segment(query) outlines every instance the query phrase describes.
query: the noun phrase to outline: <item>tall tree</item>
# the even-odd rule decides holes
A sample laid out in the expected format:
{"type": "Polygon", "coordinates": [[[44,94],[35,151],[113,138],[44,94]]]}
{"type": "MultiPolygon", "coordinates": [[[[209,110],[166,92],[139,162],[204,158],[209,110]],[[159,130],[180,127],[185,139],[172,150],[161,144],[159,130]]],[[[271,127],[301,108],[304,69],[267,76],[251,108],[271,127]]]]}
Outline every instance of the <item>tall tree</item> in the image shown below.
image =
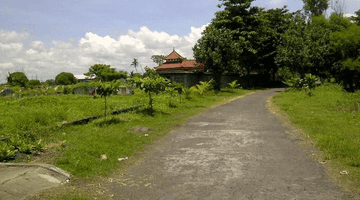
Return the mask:
{"type": "Polygon", "coordinates": [[[303,0],[304,5],[303,8],[305,12],[308,16],[319,16],[323,14],[328,8],[329,7],[329,3],[328,0],[303,0]]]}
{"type": "Polygon", "coordinates": [[[260,14],[264,18],[262,27],[260,30],[262,37],[260,37],[262,46],[259,50],[260,59],[259,64],[260,69],[256,70],[260,73],[267,74],[272,74],[275,81],[275,75],[278,70],[278,65],[274,62],[277,55],[277,47],[282,43],[281,36],[289,27],[292,15],[285,6],[284,8],[270,9],[265,11],[260,14]]]}
{"type": "Polygon", "coordinates": [[[325,76],[326,67],[331,66],[330,59],[331,55],[329,42],[330,29],[324,16],[314,17],[312,21],[308,22],[303,14],[298,12],[294,17],[289,28],[282,36],[282,44],[278,46],[278,53],[276,60],[279,65],[284,67],[288,67],[291,71],[299,74],[301,78],[304,78],[306,73],[311,73],[317,75],[325,76]]]}
{"type": "Polygon", "coordinates": [[[219,90],[221,85],[221,74],[224,72],[242,72],[249,75],[252,70],[257,68],[259,59],[258,50],[261,45],[259,42],[259,33],[258,29],[261,24],[261,17],[259,16],[260,8],[251,6],[252,0],[221,0],[222,2],[218,7],[224,7],[224,10],[220,11],[215,14],[216,16],[211,23],[202,34],[202,38],[198,42],[193,49],[195,58],[200,62],[205,62],[205,68],[208,69],[214,73],[215,89],[219,90]]]}
{"type": "Polygon", "coordinates": [[[134,67],[137,73],[137,68],[139,64],[138,60],[135,58],[134,59],[131,65],[131,66],[135,66],[134,67]]]}

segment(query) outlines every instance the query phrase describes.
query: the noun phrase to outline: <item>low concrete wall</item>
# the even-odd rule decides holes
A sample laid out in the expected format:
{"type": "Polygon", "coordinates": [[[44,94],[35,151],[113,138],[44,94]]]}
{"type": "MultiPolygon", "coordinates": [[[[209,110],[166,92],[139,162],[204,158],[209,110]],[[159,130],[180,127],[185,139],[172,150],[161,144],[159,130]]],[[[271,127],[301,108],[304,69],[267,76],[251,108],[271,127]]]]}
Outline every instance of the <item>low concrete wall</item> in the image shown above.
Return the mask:
{"type": "MultiPolygon", "coordinates": [[[[224,74],[223,76],[222,74],[221,83],[222,81],[221,87],[227,87],[229,82],[230,83],[235,80],[237,80],[241,87],[265,87],[271,83],[271,77],[268,75],[262,75],[258,74],[250,75],[250,79],[249,81],[247,76],[241,76],[238,74],[224,74]]],[[[172,72],[158,72],[160,76],[170,79],[172,81],[183,83],[185,86],[189,87],[199,83],[201,81],[208,81],[212,79],[213,78],[213,74],[209,73],[195,73],[178,71],[174,71],[172,72]]]]}

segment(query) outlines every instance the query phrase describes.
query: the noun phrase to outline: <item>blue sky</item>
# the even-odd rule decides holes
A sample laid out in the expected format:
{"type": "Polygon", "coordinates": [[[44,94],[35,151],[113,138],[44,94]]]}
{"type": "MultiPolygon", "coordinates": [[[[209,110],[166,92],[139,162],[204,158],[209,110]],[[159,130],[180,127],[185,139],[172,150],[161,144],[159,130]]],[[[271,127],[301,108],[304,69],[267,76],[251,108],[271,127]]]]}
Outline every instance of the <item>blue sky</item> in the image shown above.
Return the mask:
{"type": "MultiPolygon", "coordinates": [[[[173,47],[183,56],[191,58],[193,53],[191,49],[201,36],[201,32],[214,16],[219,9],[216,5],[221,3],[217,0],[184,0],[180,1],[158,0],[149,1],[139,0],[65,0],[58,1],[46,0],[0,0],[0,83],[5,81],[7,72],[24,71],[30,79],[37,77],[42,80],[53,78],[60,72],[64,71],[80,75],[86,72],[91,65],[98,63],[108,64],[120,70],[130,71],[134,70],[130,65],[133,58],[137,58],[142,66],[157,66],[150,59],[151,55],[158,54],[169,54],[173,47]]],[[[290,11],[301,10],[303,5],[302,0],[255,0],[252,5],[268,8],[282,7],[287,4],[290,11]]],[[[360,0],[346,0],[346,13],[353,13],[360,8],[360,0]]]]}

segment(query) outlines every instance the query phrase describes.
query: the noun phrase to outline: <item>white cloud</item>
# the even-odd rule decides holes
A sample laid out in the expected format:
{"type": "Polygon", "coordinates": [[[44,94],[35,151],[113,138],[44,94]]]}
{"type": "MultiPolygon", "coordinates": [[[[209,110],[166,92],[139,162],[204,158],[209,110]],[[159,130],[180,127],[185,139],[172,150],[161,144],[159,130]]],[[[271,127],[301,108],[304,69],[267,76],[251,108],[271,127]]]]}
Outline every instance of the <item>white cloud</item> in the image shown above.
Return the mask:
{"type": "Polygon", "coordinates": [[[0,31],[0,79],[0,83],[5,81],[5,75],[8,71],[12,72],[17,71],[23,71],[27,74],[28,78],[35,77],[41,78],[44,82],[47,79],[54,79],[57,74],[64,71],[79,75],[87,72],[89,67],[98,63],[111,65],[119,70],[124,70],[129,72],[135,70],[131,65],[133,58],[137,58],[142,67],[148,66],[153,67],[157,65],[150,59],[153,54],[167,54],[171,52],[173,48],[184,57],[193,58],[192,48],[201,36],[201,32],[205,29],[206,25],[199,28],[191,27],[189,34],[185,36],[171,35],[164,32],[152,31],[144,26],[138,31],[129,30],[127,34],[116,38],[108,36],[103,37],[91,32],[86,33],[83,38],[76,42],[72,41],[53,41],[49,48],[41,41],[34,41],[29,44],[27,48],[24,48],[23,41],[30,36],[28,33],[19,33],[12,31],[0,31]]]}

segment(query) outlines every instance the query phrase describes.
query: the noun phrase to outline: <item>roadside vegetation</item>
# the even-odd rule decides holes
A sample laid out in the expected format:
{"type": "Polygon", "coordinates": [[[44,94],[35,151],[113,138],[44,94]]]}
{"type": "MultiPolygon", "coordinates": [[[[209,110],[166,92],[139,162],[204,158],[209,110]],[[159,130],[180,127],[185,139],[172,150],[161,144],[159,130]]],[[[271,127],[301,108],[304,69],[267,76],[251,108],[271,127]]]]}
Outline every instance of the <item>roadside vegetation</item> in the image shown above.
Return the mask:
{"type": "Polygon", "coordinates": [[[310,95],[303,89],[289,89],[285,92],[277,95],[273,97],[273,101],[279,108],[285,112],[293,124],[303,131],[305,137],[311,139],[316,147],[320,149],[324,154],[324,158],[328,164],[330,163],[337,168],[333,175],[347,188],[349,188],[360,195],[360,170],[359,172],[360,162],[360,92],[350,93],[343,90],[341,85],[327,83],[312,90],[310,95]],[[341,172],[346,175],[340,175],[341,172]]]}
{"type": "MultiPolygon", "coordinates": [[[[144,77],[135,77],[129,81],[129,85],[133,84],[138,86],[133,95],[111,95],[121,83],[117,82],[98,82],[87,84],[98,86],[98,94],[104,97],[97,96],[68,94],[35,96],[19,98],[9,97],[0,98],[0,105],[2,109],[0,120],[1,137],[0,146],[0,159],[4,162],[27,162],[36,161],[54,164],[78,177],[90,177],[98,175],[107,175],[122,166],[121,160],[133,155],[146,145],[166,134],[170,129],[180,125],[190,117],[217,103],[236,96],[243,95],[250,91],[232,88],[225,88],[220,91],[214,92],[211,88],[211,82],[202,82],[197,86],[190,88],[185,87],[178,83],[172,83],[161,77],[153,70],[147,68],[144,77]],[[137,110],[125,113],[105,117],[104,109],[111,111],[137,106],[144,105],[137,110]],[[83,125],[70,125],[63,123],[91,116],[100,116],[100,118],[83,125]],[[185,98],[180,98],[183,93],[185,98]]],[[[74,85],[67,88],[76,87],[74,85]]]]}

